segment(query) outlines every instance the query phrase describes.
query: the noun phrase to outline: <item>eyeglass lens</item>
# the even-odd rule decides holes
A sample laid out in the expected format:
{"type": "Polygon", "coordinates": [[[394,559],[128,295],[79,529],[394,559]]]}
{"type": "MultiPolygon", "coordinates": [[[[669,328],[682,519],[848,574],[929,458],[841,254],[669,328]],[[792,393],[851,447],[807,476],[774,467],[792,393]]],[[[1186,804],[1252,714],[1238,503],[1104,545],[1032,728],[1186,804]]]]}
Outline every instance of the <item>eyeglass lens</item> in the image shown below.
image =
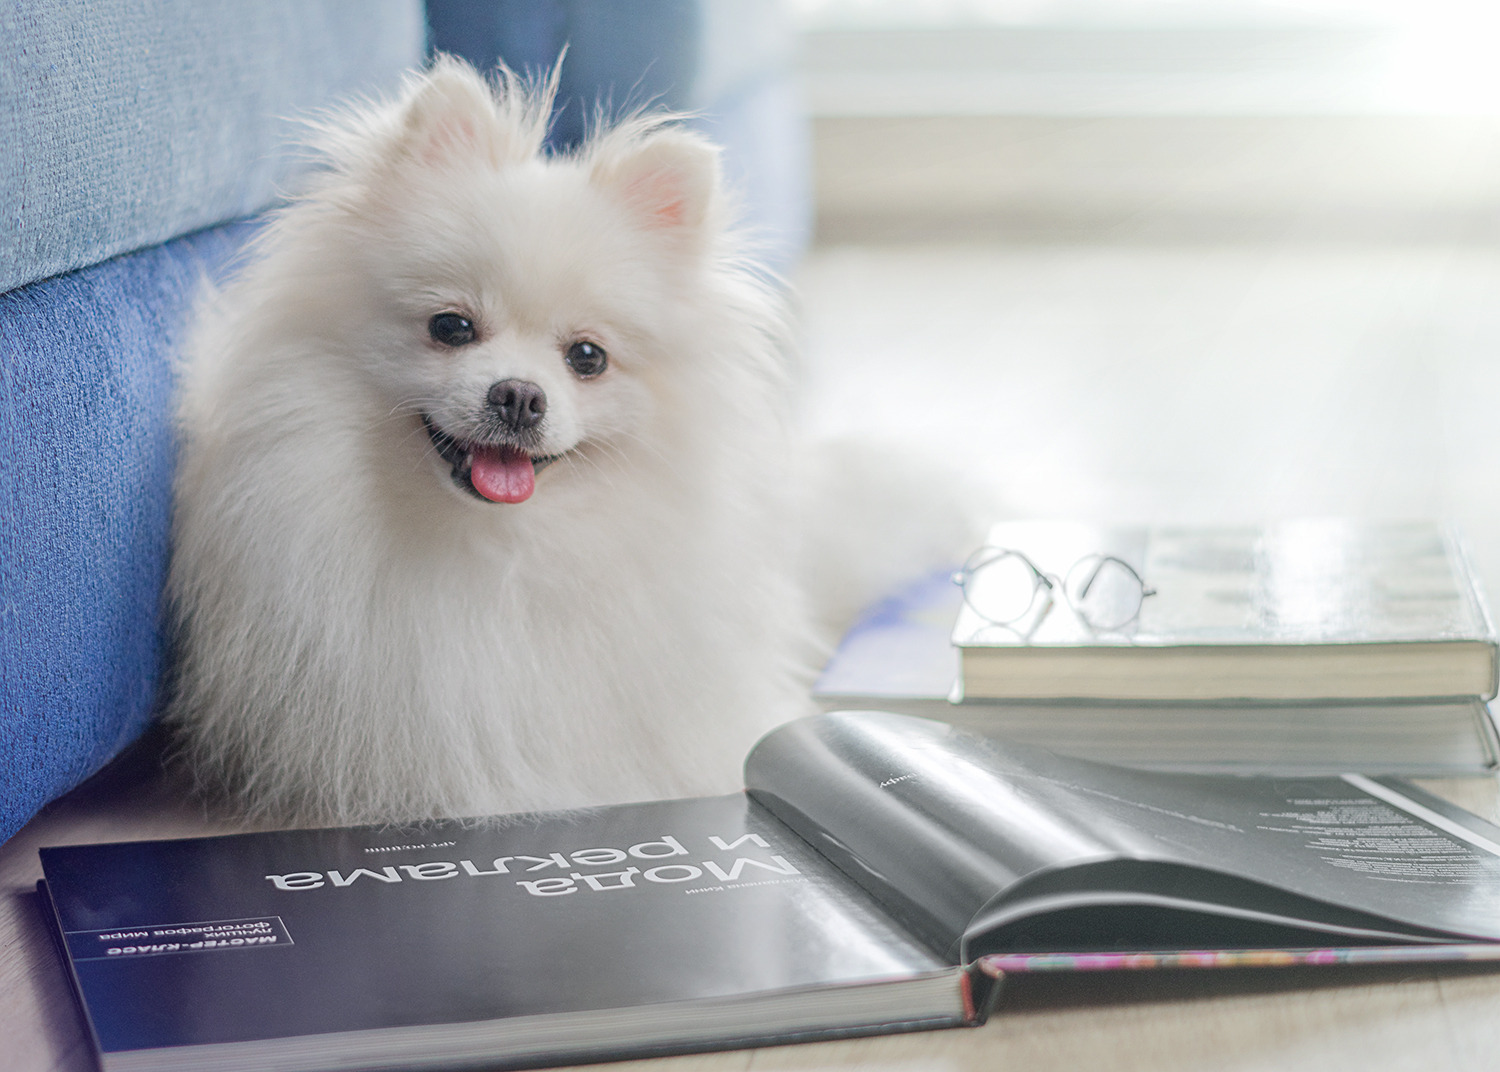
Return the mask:
{"type": "Polygon", "coordinates": [[[973,610],[988,621],[998,624],[1008,624],[1023,618],[1037,601],[1038,592],[1048,584],[1026,557],[1018,552],[988,547],[972,558],[961,575],[965,599],[973,610]]]}
{"type": "Polygon", "coordinates": [[[1064,590],[1067,600],[1081,618],[1096,629],[1107,630],[1119,628],[1134,620],[1140,614],[1145,593],[1141,579],[1125,562],[1111,556],[1093,554],[1078,560],[1064,578],[1064,590]]]}

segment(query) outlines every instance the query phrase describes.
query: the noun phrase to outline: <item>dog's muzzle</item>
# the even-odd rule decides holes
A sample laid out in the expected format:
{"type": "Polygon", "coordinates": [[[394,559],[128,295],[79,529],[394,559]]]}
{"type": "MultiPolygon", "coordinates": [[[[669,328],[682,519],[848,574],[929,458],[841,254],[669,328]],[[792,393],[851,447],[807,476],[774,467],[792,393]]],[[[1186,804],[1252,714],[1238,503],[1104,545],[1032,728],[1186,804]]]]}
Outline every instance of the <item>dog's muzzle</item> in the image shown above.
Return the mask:
{"type": "MultiPolygon", "coordinates": [[[[506,441],[491,442],[461,439],[441,429],[425,412],[422,421],[432,443],[440,456],[451,468],[451,476],[456,485],[482,501],[512,503],[526,501],[534,491],[536,474],[556,460],[557,455],[533,455],[521,447],[506,441]]],[[[526,421],[528,399],[510,398],[511,411],[520,415],[519,423],[526,421]]],[[[533,427],[540,419],[540,412],[524,426],[533,427]]],[[[498,383],[491,391],[491,398],[503,385],[498,383]]],[[[507,416],[502,412],[500,418],[503,423],[507,416]]]]}

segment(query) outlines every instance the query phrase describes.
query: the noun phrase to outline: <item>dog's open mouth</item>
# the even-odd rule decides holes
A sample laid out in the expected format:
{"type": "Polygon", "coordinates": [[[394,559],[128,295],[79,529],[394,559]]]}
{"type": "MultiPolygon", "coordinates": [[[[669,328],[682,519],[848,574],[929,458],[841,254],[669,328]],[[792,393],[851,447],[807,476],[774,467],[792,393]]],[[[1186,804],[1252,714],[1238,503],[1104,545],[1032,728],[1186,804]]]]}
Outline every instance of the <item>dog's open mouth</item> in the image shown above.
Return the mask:
{"type": "Polygon", "coordinates": [[[439,454],[451,467],[452,478],[456,485],[477,497],[491,502],[518,503],[530,498],[534,491],[536,474],[557,459],[556,455],[533,455],[519,447],[503,443],[485,443],[459,439],[441,429],[424,413],[422,419],[428,435],[439,454]]]}

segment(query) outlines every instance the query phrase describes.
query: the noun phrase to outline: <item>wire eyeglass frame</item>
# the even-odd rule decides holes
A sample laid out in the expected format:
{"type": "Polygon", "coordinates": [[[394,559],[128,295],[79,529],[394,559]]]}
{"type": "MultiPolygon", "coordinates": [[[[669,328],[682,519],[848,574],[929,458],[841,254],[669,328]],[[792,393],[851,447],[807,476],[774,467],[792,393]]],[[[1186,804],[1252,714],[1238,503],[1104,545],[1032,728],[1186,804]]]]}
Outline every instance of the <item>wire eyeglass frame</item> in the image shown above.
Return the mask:
{"type": "Polygon", "coordinates": [[[1031,616],[1040,594],[1045,601],[1032,626],[1033,630],[1048,615],[1055,604],[1055,592],[1060,589],[1069,606],[1085,625],[1096,632],[1111,632],[1121,630],[1138,620],[1146,599],[1157,594],[1157,590],[1147,585],[1137,570],[1118,556],[1097,552],[1085,555],[1075,561],[1064,575],[1050,574],[1040,568],[1024,552],[995,545],[984,545],[973,552],[951,579],[962,589],[965,604],[984,621],[994,626],[1009,627],[1031,616]],[[974,597],[972,580],[983,571],[1010,559],[1018,560],[1030,573],[1032,586],[1031,597],[1018,613],[1006,618],[997,618],[978,605],[974,597]],[[1115,616],[1099,621],[1084,602],[1102,572],[1110,563],[1122,568],[1139,590],[1132,612],[1122,618],[1115,616]],[[1085,572],[1076,585],[1073,577],[1081,571],[1085,572]]]}

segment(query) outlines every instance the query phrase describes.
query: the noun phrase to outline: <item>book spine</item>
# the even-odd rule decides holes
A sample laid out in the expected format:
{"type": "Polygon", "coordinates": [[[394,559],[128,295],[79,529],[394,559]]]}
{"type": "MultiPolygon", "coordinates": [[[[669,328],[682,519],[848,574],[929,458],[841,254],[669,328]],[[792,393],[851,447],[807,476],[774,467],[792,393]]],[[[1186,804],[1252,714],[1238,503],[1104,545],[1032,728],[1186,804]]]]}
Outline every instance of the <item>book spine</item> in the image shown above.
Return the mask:
{"type": "Polygon", "coordinates": [[[1296,949],[1266,949],[1075,953],[1026,953],[985,955],[976,962],[979,970],[998,979],[1007,973],[1078,972],[1162,969],[1205,969],[1279,967],[1309,965],[1475,962],[1500,960],[1500,943],[1456,943],[1447,945],[1343,947],[1296,949]]]}
{"type": "Polygon", "coordinates": [[[997,1005],[1003,984],[1003,976],[983,969],[976,963],[964,972],[962,986],[965,1026],[978,1026],[984,1024],[997,1005]]]}
{"type": "Polygon", "coordinates": [[[1485,760],[1484,770],[1493,771],[1500,767],[1500,734],[1497,730],[1494,712],[1489,703],[1476,700],[1475,709],[1476,734],[1479,739],[1485,760]]]}
{"type": "Polygon", "coordinates": [[[1450,522],[1445,525],[1445,539],[1456,567],[1461,573],[1459,580],[1469,602],[1481,626],[1484,641],[1488,643],[1490,654],[1490,685],[1487,693],[1479,698],[1487,701],[1495,698],[1500,692],[1500,645],[1497,641],[1496,627],[1489,606],[1479,582],[1471,550],[1454,523],[1450,522]]]}

